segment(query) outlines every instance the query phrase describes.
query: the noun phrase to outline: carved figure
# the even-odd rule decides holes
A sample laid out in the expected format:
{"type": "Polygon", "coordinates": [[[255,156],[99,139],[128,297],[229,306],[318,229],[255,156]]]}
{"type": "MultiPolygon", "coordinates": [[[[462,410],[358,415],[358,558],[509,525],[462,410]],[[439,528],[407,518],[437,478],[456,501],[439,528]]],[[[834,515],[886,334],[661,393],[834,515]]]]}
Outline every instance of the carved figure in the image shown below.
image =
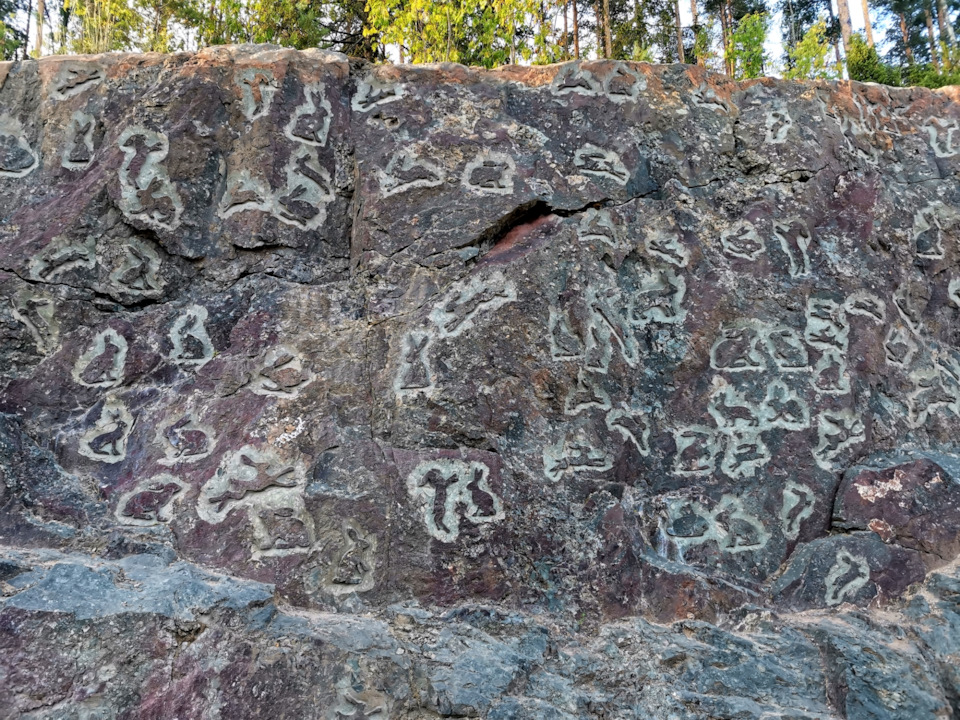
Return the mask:
{"type": "Polygon", "coordinates": [[[516,301],[517,297],[516,284],[511,280],[506,279],[502,272],[497,271],[486,277],[475,276],[451,291],[447,296],[430,314],[430,318],[439,328],[439,337],[454,337],[473,327],[478,316],[484,311],[495,311],[508,303],[516,301]]]}
{"type": "Polygon", "coordinates": [[[440,459],[421,463],[412,471],[407,480],[408,494],[419,509],[428,532],[434,538],[445,543],[454,542],[459,535],[463,521],[475,524],[494,523],[504,518],[501,498],[489,486],[490,468],[479,461],[468,462],[450,459],[440,459]]]}
{"type": "Polygon", "coordinates": [[[112,464],[122,461],[126,454],[127,440],[132,429],[134,420],[123,404],[108,402],[102,406],[98,419],[80,440],[79,453],[84,456],[97,461],[112,464]]]}
{"type": "Polygon", "coordinates": [[[942,236],[942,228],[940,216],[943,212],[941,203],[935,203],[925,208],[920,210],[915,214],[912,231],[913,240],[917,256],[924,259],[942,259],[945,255],[942,236]]]}
{"type": "Polygon", "coordinates": [[[882,324],[886,321],[886,307],[884,302],[878,297],[866,291],[856,291],[848,296],[843,306],[847,313],[864,317],[877,323],[882,324]]]}
{"type": "Polygon", "coordinates": [[[606,424],[609,429],[621,435],[624,441],[632,443],[639,453],[643,456],[648,456],[650,452],[649,439],[651,430],[650,424],[641,412],[618,408],[610,411],[606,417],[606,424]]]}
{"type": "Polygon", "coordinates": [[[701,503],[685,498],[667,500],[667,521],[666,534],[679,549],[681,562],[687,548],[715,541],[721,552],[732,554],[762,550],[769,541],[770,534],[757,516],[746,511],[741,500],[733,495],[724,495],[711,511],[701,503]]]}
{"type": "Polygon", "coordinates": [[[795,540],[799,535],[804,520],[812,516],[816,502],[816,496],[809,487],[790,480],[784,487],[781,511],[781,526],[784,536],[789,540],[795,540]]]}
{"type": "Polygon", "coordinates": [[[761,438],[760,430],[734,428],[722,431],[726,441],[724,453],[720,468],[728,477],[735,479],[753,477],[758,469],[763,468],[771,458],[770,450],[761,438]]]}
{"type": "Polygon", "coordinates": [[[360,82],[352,100],[352,107],[355,112],[366,112],[377,106],[400,100],[404,94],[404,87],[398,84],[382,81],[374,76],[369,76],[364,80],[360,82]]]}
{"type": "Polygon", "coordinates": [[[128,347],[126,339],[112,328],[107,328],[96,335],[91,345],[78,359],[73,370],[73,378],[77,383],[90,387],[110,388],[121,384],[128,347]]]}
{"type": "Polygon", "coordinates": [[[732,257],[754,261],[765,251],[764,244],[754,225],[747,220],[741,220],[722,232],[720,238],[724,253],[732,257]]]}
{"type": "Polygon", "coordinates": [[[483,193],[504,195],[514,193],[515,160],[505,153],[485,150],[479,153],[474,159],[466,164],[462,177],[462,183],[465,188],[483,193]]]}
{"type": "Polygon", "coordinates": [[[39,155],[31,148],[21,124],[16,118],[5,114],[0,116],[0,177],[24,177],[34,170],[39,166],[39,155]]]}
{"type": "Polygon", "coordinates": [[[637,102],[641,91],[645,90],[647,86],[646,77],[629,66],[623,63],[617,63],[615,68],[604,80],[603,87],[608,98],[616,103],[637,102]]]}
{"type": "Polygon", "coordinates": [[[686,294],[686,280],[671,268],[665,269],[653,269],[640,275],[637,289],[631,296],[629,301],[628,318],[632,327],[643,328],[653,323],[672,324],[681,324],[686,317],[686,312],[682,304],[686,294]]]}
{"type": "Polygon", "coordinates": [[[810,412],[809,407],[805,400],[785,383],[779,380],[773,380],[767,387],[766,395],[760,410],[760,417],[765,425],[772,428],[779,428],[791,431],[798,431],[808,428],[810,424],[810,412]]]}
{"type": "Polygon", "coordinates": [[[716,431],[711,427],[693,425],[684,427],[674,430],[674,436],[676,447],[673,472],[678,475],[685,476],[696,476],[713,473],[715,468],[715,456],[719,450],[716,431]]]}
{"type": "Polygon", "coordinates": [[[245,68],[236,72],[234,81],[240,87],[242,99],[242,111],[249,122],[268,114],[272,100],[278,88],[274,75],[270,70],[257,68],[245,68]]]}
{"type": "Polygon", "coordinates": [[[911,333],[901,325],[897,324],[891,326],[885,338],[884,346],[887,363],[906,368],[910,365],[919,348],[911,333]]]}
{"type": "Polygon", "coordinates": [[[825,410],[818,414],[817,418],[818,436],[818,444],[814,450],[814,457],[819,466],[832,471],[832,461],[839,457],[844,450],[866,439],[864,423],[849,408],[839,411],[825,410]]]}
{"type": "Polygon", "coordinates": [[[790,277],[799,277],[809,275],[811,271],[811,264],[809,254],[809,250],[812,240],[812,236],[806,222],[798,217],[785,221],[774,221],[773,226],[773,234],[778,241],[783,252],[788,259],[790,277]]]}
{"type": "Polygon", "coordinates": [[[846,352],[848,343],[849,325],[844,307],[831,299],[821,298],[809,298],[807,304],[807,319],[805,333],[805,340],[812,346],[822,350],[846,352]]]}
{"type": "Polygon", "coordinates": [[[960,123],[954,118],[946,118],[930,117],[922,127],[928,134],[930,146],[937,158],[948,158],[960,154],[960,123]]]}
{"type": "Polygon", "coordinates": [[[682,244],[680,231],[674,228],[669,230],[655,229],[645,233],[645,242],[647,250],[653,255],[677,267],[684,267],[688,264],[690,257],[690,251],[682,244]]]}
{"type": "Polygon", "coordinates": [[[550,306],[549,311],[549,319],[548,323],[552,358],[560,360],[575,360],[583,357],[583,343],[578,335],[571,326],[569,317],[566,311],[550,306]]]}
{"type": "Polygon", "coordinates": [[[783,104],[765,113],[765,130],[766,128],[765,141],[768,144],[777,145],[786,142],[789,132],[793,125],[793,121],[787,109],[783,104]]]}
{"type": "Polygon", "coordinates": [[[225,219],[237,213],[252,210],[267,212],[273,208],[273,199],[269,189],[261,179],[254,177],[248,169],[242,168],[229,173],[226,184],[226,190],[220,204],[220,215],[225,219]]]}
{"type": "Polygon", "coordinates": [[[270,550],[308,548],[313,544],[313,540],[311,531],[304,519],[300,517],[297,508],[283,507],[281,508],[260,510],[258,514],[265,531],[258,541],[258,547],[261,551],[270,550]]]}
{"type": "Polygon", "coordinates": [[[608,209],[588,208],[581,218],[577,231],[579,239],[583,242],[599,241],[613,247],[617,247],[617,230],[608,209]]]}
{"type": "Polygon", "coordinates": [[[276,217],[283,222],[305,230],[314,230],[322,226],[326,218],[326,205],[334,199],[334,187],[328,171],[322,166],[314,148],[304,147],[294,152],[291,156],[286,168],[286,185],[276,193],[276,217]]]}
{"type": "Polygon", "coordinates": [[[716,382],[708,404],[708,411],[720,428],[760,428],[760,416],[758,410],[751,405],[735,387],[717,378],[720,382],[716,382]]]}
{"type": "Polygon", "coordinates": [[[305,367],[301,356],[296,352],[284,346],[278,346],[267,351],[263,358],[262,365],[251,382],[251,389],[255,394],[285,397],[294,397],[307,385],[312,382],[315,376],[309,369],[305,367]]]}
{"type": "Polygon", "coordinates": [[[570,476],[578,472],[603,472],[613,467],[613,459],[607,451],[597,446],[598,443],[581,430],[570,434],[555,443],[545,445],[542,455],[545,476],[552,482],[557,482],[566,476],[570,476]]]}
{"type": "Polygon", "coordinates": [[[118,138],[118,145],[125,156],[119,171],[121,196],[120,201],[121,210],[129,216],[157,229],[171,230],[178,227],[183,206],[178,190],[169,177],[163,163],[169,151],[169,143],[165,134],[138,126],[126,129],[118,138]]]}
{"type": "Polygon", "coordinates": [[[12,316],[25,326],[32,337],[40,353],[48,353],[54,350],[57,345],[59,334],[59,324],[55,316],[55,305],[53,300],[39,295],[34,295],[28,291],[10,298],[12,316]]]}
{"type": "Polygon", "coordinates": [[[373,570],[367,559],[367,554],[372,544],[362,537],[356,528],[345,525],[343,531],[345,543],[344,548],[337,559],[332,582],[339,585],[358,586],[364,583],[373,570]]]}
{"type": "Polygon", "coordinates": [[[304,101],[293,113],[290,120],[285,129],[286,136],[293,140],[317,146],[322,146],[326,144],[332,120],[332,107],[326,96],[326,89],[324,83],[313,83],[303,86],[304,101]]]}
{"type": "Polygon", "coordinates": [[[416,188],[428,188],[442,186],[445,181],[445,174],[443,170],[437,163],[418,157],[408,150],[400,150],[392,156],[386,167],[379,174],[380,187],[383,197],[387,197],[412,190],[416,188]]]}
{"type": "Polygon", "coordinates": [[[67,137],[61,161],[62,167],[72,170],[84,169],[92,162],[95,149],[94,144],[94,133],[96,125],[96,121],[94,117],[81,111],[75,111],[68,125],[67,137]]]}
{"type": "Polygon", "coordinates": [[[809,369],[808,354],[802,340],[797,332],[791,328],[783,326],[778,326],[767,330],[763,333],[765,348],[780,372],[797,372],[809,369]]]}
{"type": "Polygon", "coordinates": [[[96,265],[96,241],[94,237],[88,237],[83,243],[71,243],[68,239],[61,236],[55,239],[40,253],[31,260],[30,265],[31,276],[35,279],[45,282],[50,282],[71,271],[82,269],[93,269],[96,265]]]}
{"type": "Polygon", "coordinates": [[[760,335],[755,327],[751,324],[739,324],[721,329],[720,336],[711,349],[711,367],[716,370],[722,370],[730,372],[759,371],[765,367],[764,359],[759,350],[760,335]]]}
{"type": "Polygon", "coordinates": [[[57,99],[62,100],[81,93],[101,83],[105,77],[102,69],[96,65],[68,62],[63,64],[56,77],[54,84],[53,96],[57,99]]]}
{"type": "Polygon", "coordinates": [[[430,335],[411,331],[404,339],[403,359],[395,383],[395,389],[396,393],[423,391],[434,387],[427,353],[431,339],[430,335]]]}
{"type": "Polygon", "coordinates": [[[605,410],[610,408],[610,396],[603,388],[593,374],[581,368],[578,374],[576,385],[568,393],[565,401],[564,412],[568,415],[576,415],[592,406],[605,410]]]}
{"type": "Polygon", "coordinates": [[[819,392],[834,395],[843,395],[850,392],[850,380],[847,370],[846,360],[835,350],[825,350],[813,370],[811,381],[813,388],[819,392]]]}
{"type": "Polygon", "coordinates": [[[208,455],[211,448],[210,435],[202,429],[189,427],[193,421],[191,415],[185,415],[163,431],[163,435],[173,452],[168,454],[172,460],[189,462],[208,455]]]}
{"type": "Polygon", "coordinates": [[[868,560],[862,556],[854,555],[843,548],[837,551],[836,560],[825,578],[825,601],[828,606],[838,605],[847,598],[853,598],[870,580],[870,568],[868,560]]]}
{"type": "Polygon", "coordinates": [[[624,186],[628,182],[630,174],[617,153],[596,146],[588,143],[576,151],[574,158],[574,164],[581,172],[611,180],[624,186]]]}
{"type": "Polygon", "coordinates": [[[194,305],[186,309],[183,315],[179,316],[170,328],[169,335],[172,347],[169,359],[178,365],[191,367],[199,369],[212,359],[214,352],[213,346],[204,324],[208,314],[208,310],[204,306],[194,305]]]}
{"type": "Polygon", "coordinates": [[[693,89],[691,93],[691,98],[695,106],[700,107],[724,114],[729,114],[730,110],[727,102],[716,93],[716,91],[705,82],[701,82],[698,86],[693,89]]]}
{"type": "Polygon", "coordinates": [[[256,462],[248,454],[240,454],[240,461],[245,465],[254,469],[256,473],[255,477],[250,480],[231,478],[228,490],[214,497],[208,499],[209,503],[216,506],[217,512],[222,512],[230,500],[243,500],[250,493],[258,493],[272,487],[292,488],[296,486],[297,480],[290,476],[295,469],[292,465],[282,469],[275,473],[270,474],[271,461],[256,462]]]}
{"type": "Polygon", "coordinates": [[[583,68],[579,62],[571,62],[560,66],[551,84],[551,92],[556,95],[561,96],[573,94],[592,96],[598,95],[601,91],[601,86],[590,71],[583,68]]]}
{"type": "Polygon", "coordinates": [[[179,499],[186,488],[184,483],[171,475],[163,474],[138,483],[132,490],[122,495],[117,505],[116,516],[121,523],[139,525],[151,525],[170,522],[172,504],[179,499]]]}

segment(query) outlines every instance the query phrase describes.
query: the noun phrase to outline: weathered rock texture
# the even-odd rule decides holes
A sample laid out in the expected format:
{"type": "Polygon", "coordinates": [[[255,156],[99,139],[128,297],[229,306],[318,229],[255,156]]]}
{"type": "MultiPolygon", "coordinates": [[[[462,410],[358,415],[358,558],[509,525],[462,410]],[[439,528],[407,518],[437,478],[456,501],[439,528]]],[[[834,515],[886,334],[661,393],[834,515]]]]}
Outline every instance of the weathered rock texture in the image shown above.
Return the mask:
{"type": "Polygon", "coordinates": [[[854,84],[735,83],[693,67],[602,62],[482,72],[457,66],[371,67],[331,54],[236,46],[183,55],[113,55],[0,65],[0,681],[0,717],[63,718],[937,718],[960,717],[960,185],[960,108],[956,91],[898,90],[854,84]]]}

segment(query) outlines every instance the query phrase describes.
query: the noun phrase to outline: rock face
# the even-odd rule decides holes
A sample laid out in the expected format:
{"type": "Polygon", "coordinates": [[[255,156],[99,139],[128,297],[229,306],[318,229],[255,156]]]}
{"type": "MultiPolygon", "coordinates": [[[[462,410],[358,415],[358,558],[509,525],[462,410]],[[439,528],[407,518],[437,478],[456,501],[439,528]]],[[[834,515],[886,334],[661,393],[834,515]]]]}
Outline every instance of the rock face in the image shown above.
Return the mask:
{"type": "Polygon", "coordinates": [[[457,66],[371,67],[334,54],[249,46],[184,54],[53,58],[0,67],[0,717],[55,718],[951,718],[960,715],[960,114],[959,94],[837,83],[732,82],[691,67],[600,62],[485,72],[457,66]]]}

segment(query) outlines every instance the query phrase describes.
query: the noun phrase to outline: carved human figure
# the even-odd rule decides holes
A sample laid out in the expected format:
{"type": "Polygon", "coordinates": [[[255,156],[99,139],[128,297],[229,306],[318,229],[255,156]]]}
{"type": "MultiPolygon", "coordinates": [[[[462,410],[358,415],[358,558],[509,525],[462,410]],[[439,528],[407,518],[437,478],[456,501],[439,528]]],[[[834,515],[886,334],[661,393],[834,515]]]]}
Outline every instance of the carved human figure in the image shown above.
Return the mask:
{"type": "Polygon", "coordinates": [[[496,522],[504,518],[502,500],[490,487],[490,468],[482,462],[450,459],[438,459],[420,463],[410,474],[407,479],[408,494],[420,513],[429,535],[444,543],[455,542],[465,522],[477,525],[496,522]]]}
{"type": "Polygon", "coordinates": [[[90,387],[109,388],[122,384],[123,374],[128,348],[128,344],[125,337],[112,328],[107,328],[96,335],[87,350],[79,357],[74,366],[72,376],[77,383],[90,387]]]}

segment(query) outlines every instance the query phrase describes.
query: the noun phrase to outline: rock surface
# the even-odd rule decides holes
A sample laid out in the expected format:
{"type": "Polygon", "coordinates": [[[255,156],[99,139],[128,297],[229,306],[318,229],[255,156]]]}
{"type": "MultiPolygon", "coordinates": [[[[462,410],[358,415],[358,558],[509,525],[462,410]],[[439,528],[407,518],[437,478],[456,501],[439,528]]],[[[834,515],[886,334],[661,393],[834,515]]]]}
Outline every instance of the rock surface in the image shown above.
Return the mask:
{"type": "Polygon", "coordinates": [[[0,65],[0,629],[0,718],[99,718],[955,718],[960,712],[960,94],[843,83],[734,82],[693,67],[598,62],[486,72],[457,66],[370,66],[335,54],[243,45],[188,54],[75,57],[0,65]]]}

